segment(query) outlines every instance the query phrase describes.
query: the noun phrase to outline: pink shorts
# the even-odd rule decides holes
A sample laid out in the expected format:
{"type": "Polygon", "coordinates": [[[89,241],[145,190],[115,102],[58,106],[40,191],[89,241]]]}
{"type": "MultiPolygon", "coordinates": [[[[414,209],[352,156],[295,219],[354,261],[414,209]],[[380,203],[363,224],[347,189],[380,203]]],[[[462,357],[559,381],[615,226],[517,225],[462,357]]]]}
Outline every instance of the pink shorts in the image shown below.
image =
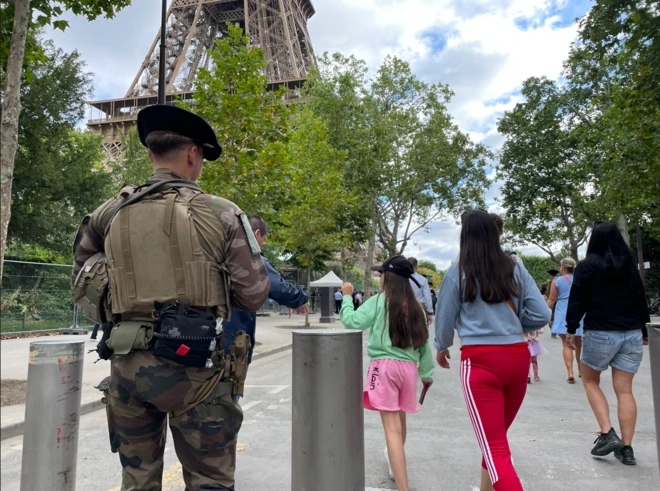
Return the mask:
{"type": "Polygon", "coordinates": [[[417,395],[417,363],[390,359],[371,360],[363,393],[364,407],[367,409],[381,411],[404,411],[408,413],[414,413],[419,411],[417,395]]]}

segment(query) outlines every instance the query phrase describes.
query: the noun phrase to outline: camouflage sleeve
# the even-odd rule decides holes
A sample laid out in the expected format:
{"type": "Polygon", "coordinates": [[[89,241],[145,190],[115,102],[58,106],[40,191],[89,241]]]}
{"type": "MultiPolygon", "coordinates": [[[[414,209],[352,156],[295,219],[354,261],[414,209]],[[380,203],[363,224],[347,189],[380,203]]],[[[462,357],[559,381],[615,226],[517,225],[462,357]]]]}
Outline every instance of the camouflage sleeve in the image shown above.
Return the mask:
{"type": "Polygon", "coordinates": [[[83,220],[80,226],[73,245],[74,262],[72,274],[72,281],[75,281],[76,277],[86,261],[96,253],[104,251],[104,229],[102,225],[103,219],[109,209],[116,201],[118,197],[114,197],[106,202],[94,211],[91,215],[87,215],[83,220]]]}
{"type": "Polygon", "coordinates": [[[232,306],[240,310],[251,311],[257,311],[267,299],[270,288],[268,274],[252,231],[249,226],[245,227],[244,213],[234,204],[221,198],[214,197],[206,202],[207,205],[221,221],[225,234],[224,252],[225,263],[229,270],[231,282],[231,296],[232,306]]]}
{"type": "Polygon", "coordinates": [[[103,251],[104,245],[104,241],[103,237],[92,224],[92,215],[87,215],[83,220],[75,239],[73,248],[74,258],[74,262],[72,274],[72,281],[74,281],[86,261],[95,254],[103,251]]]}

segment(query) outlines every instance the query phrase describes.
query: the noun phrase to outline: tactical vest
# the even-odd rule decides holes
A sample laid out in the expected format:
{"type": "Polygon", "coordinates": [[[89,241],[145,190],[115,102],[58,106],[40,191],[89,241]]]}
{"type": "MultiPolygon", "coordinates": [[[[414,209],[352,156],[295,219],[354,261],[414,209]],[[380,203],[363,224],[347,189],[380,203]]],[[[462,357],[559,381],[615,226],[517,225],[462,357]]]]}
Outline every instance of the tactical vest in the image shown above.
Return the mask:
{"type": "MultiPolygon", "coordinates": [[[[183,304],[205,308],[213,308],[218,317],[228,318],[230,313],[229,284],[229,271],[201,247],[190,204],[202,192],[186,188],[170,188],[147,196],[132,204],[121,208],[106,227],[105,241],[112,313],[122,315],[123,320],[151,318],[155,301],[166,304],[177,300],[183,304]]],[[[222,243],[215,244],[222,251],[222,243]]]]}

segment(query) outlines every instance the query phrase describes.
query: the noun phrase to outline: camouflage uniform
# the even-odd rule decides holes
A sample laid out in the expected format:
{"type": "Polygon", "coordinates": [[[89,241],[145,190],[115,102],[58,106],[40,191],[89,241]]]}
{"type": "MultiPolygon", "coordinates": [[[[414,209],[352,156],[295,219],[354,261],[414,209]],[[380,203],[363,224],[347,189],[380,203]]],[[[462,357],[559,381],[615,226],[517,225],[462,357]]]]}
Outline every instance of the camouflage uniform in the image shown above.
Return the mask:
{"type": "MultiPolygon", "coordinates": [[[[219,381],[221,373],[217,368],[190,368],[156,357],[149,351],[133,351],[127,355],[113,356],[109,388],[106,394],[111,450],[119,453],[123,470],[122,491],[155,491],[161,488],[166,432],[166,419],[168,414],[177,455],[182,465],[186,489],[233,490],[237,437],[243,418],[240,406],[232,401],[230,382],[219,381]]],[[[222,259],[228,268],[231,281],[230,297],[232,306],[244,310],[257,310],[267,298],[269,287],[268,275],[260,256],[251,253],[246,232],[240,221],[241,210],[229,201],[189,189],[181,189],[181,193],[196,193],[190,204],[190,212],[204,253],[218,262],[222,259]]],[[[74,246],[75,255],[74,278],[89,257],[104,250],[104,231],[109,213],[118,198],[112,198],[84,220],[74,246]]],[[[185,179],[169,169],[156,169],[150,181],[185,179]]],[[[122,313],[122,318],[146,319],[152,316],[150,312],[122,313]]],[[[229,312],[218,312],[219,316],[228,317],[229,312]]]]}

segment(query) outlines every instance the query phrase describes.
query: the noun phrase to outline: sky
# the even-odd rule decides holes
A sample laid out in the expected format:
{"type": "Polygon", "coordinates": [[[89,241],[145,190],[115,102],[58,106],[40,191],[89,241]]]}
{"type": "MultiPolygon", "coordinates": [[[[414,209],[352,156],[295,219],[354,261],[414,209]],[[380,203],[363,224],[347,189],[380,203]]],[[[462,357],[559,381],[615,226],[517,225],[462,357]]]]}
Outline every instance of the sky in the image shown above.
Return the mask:
{"type": "MultiPolygon", "coordinates": [[[[577,34],[576,19],[586,14],[591,6],[590,0],[313,0],[316,12],[307,24],[316,54],[337,51],[364,59],[374,72],[389,53],[410,62],[415,73],[426,82],[448,84],[455,94],[449,106],[450,112],[461,129],[469,134],[474,141],[483,143],[495,150],[500,149],[504,139],[496,130],[497,120],[520,100],[520,89],[524,80],[532,76],[559,77],[571,43],[577,34]]],[[[94,95],[97,100],[124,96],[158,31],[160,22],[160,0],[133,0],[133,5],[120,12],[113,20],[99,20],[90,22],[68,15],[70,26],[65,32],[55,31],[48,33],[57,46],[69,51],[77,49],[94,75],[94,95]]],[[[431,223],[428,233],[419,231],[404,253],[432,261],[445,270],[458,252],[459,227],[450,217],[449,221],[431,223]]],[[[491,170],[492,185],[486,192],[486,201],[490,211],[500,210],[497,200],[500,193],[500,186],[491,170]]],[[[543,254],[537,247],[529,246],[518,249],[527,254],[543,254]]]]}

